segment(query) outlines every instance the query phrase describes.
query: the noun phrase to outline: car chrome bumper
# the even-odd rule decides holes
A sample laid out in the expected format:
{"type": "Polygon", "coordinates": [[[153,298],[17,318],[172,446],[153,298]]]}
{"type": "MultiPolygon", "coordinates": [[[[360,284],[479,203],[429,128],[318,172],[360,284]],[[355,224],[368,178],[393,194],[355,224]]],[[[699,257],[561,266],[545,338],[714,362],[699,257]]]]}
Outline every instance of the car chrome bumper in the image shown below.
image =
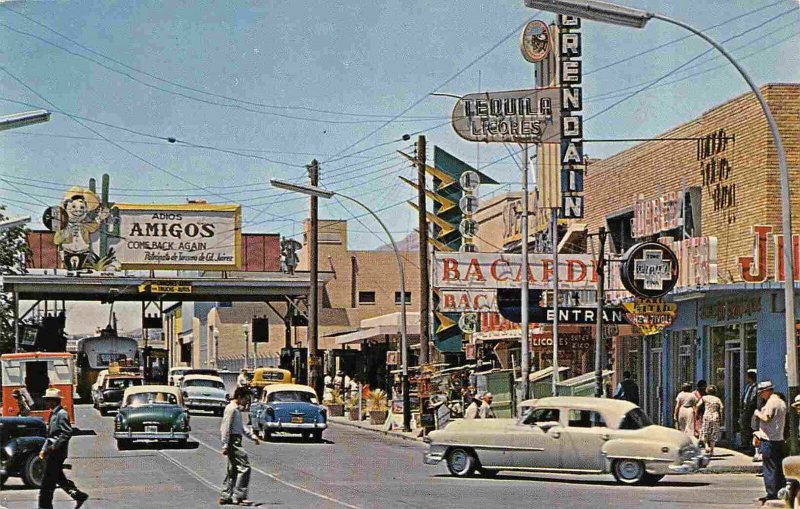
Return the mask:
{"type": "Polygon", "coordinates": [[[327,423],[293,423],[271,422],[265,422],[262,427],[271,431],[280,431],[284,430],[291,431],[318,430],[323,430],[327,428],[327,423]]]}
{"type": "Polygon", "coordinates": [[[435,465],[439,463],[445,459],[446,447],[428,445],[424,453],[423,458],[424,463],[430,465],[435,465]]]}
{"type": "Polygon", "coordinates": [[[189,432],[170,431],[168,432],[143,432],[121,431],[114,432],[114,437],[117,439],[144,440],[184,440],[189,438],[189,432]]]}
{"type": "Polygon", "coordinates": [[[220,401],[222,402],[204,403],[187,403],[187,407],[191,410],[218,410],[223,409],[227,406],[228,402],[220,401]]]}
{"type": "Polygon", "coordinates": [[[98,402],[98,407],[102,409],[119,409],[121,403],[119,402],[110,402],[104,401],[102,402],[98,402]]]}

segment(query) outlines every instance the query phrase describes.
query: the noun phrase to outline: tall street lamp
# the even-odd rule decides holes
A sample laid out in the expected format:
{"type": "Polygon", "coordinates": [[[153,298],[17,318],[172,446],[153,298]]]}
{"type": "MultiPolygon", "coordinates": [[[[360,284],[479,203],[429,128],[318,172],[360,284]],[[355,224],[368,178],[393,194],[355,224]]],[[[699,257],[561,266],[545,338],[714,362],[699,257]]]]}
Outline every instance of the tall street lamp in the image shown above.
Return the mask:
{"type": "MultiPolygon", "coordinates": [[[[737,70],[750,87],[757,99],[766,118],[775,146],[778,160],[780,175],[782,218],[782,227],[784,239],[793,239],[790,196],[790,181],[783,144],[774,118],[760,91],[751,78],[735,59],[721,46],[704,33],[685,23],[657,13],[649,12],[595,0],[525,0],[525,6],[559,14],[570,15],[585,19],[642,29],[650,19],[658,19],[685,29],[700,37],[720,52],[737,70]]],[[[786,247],[783,251],[785,271],[784,291],[785,295],[785,335],[786,351],[785,364],[790,402],[798,393],[798,373],[795,331],[795,310],[793,249],[786,247]]],[[[790,411],[793,446],[797,438],[796,414],[790,411]]],[[[791,246],[793,241],[787,240],[783,245],[791,246]]]]}
{"type": "Polygon", "coordinates": [[[246,369],[249,367],[249,349],[248,344],[249,342],[250,324],[249,322],[245,322],[242,324],[242,328],[244,335],[244,363],[243,368],[246,369]]]}
{"type": "Polygon", "coordinates": [[[16,128],[38,123],[49,121],[51,114],[48,110],[35,110],[32,111],[0,116],[0,131],[9,129],[16,128]]]}
{"type": "Polygon", "coordinates": [[[401,338],[402,383],[403,401],[403,431],[410,431],[411,415],[408,370],[408,347],[406,317],[406,304],[404,274],[404,270],[401,256],[396,243],[390,231],[376,213],[359,200],[343,194],[314,186],[291,183],[274,179],[269,182],[274,187],[311,196],[328,199],[337,196],[354,203],[362,208],[376,220],[389,238],[397,260],[400,280],[401,310],[400,318],[401,338]]]}
{"type": "Polygon", "coordinates": [[[22,217],[10,218],[0,221],[0,231],[4,231],[4,230],[22,226],[26,224],[31,221],[30,216],[26,216],[22,217]]]}

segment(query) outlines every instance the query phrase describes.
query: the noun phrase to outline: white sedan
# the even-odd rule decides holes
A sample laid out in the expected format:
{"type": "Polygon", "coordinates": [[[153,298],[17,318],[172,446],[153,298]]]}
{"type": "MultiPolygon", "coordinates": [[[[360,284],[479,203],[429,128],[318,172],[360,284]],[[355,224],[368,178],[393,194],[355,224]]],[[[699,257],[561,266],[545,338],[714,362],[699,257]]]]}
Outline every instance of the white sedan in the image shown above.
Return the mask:
{"type": "Polygon", "coordinates": [[[702,453],[693,439],[676,430],[653,424],[640,407],[625,401],[576,397],[552,397],[521,403],[523,411],[519,419],[475,419],[453,421],[444,429],[431,432],[425,440],[429,444],[424,457],[425,464],[436,464],[445,460],[452,475],[461,477],[471,475],[477,471],[488,477],[502,470],[592,473],[610,473],[622,484],[654,484],[666,475],[693,472],[708,465],[708,458],[702,453]]]}

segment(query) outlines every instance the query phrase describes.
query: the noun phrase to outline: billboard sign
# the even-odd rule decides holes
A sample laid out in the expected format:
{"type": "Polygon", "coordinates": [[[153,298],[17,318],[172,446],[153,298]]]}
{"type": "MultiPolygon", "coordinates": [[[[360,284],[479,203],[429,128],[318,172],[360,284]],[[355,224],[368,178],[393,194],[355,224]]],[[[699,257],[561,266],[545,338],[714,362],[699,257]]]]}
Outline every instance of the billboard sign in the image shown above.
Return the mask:
{"type": "Polygon", "coordinates": [[[676,256],[670,248],[663,244],[656,242],[645,242],[632,246],[621,258],[620,274],[624,287],[635,296],[643,298],[655,298],[663,296],[674,288],[678,280],[679,263],[676,256]]]}
{"type": "Polygon", "coordinates": [[[110,239],[109,246],[114,249],[120,269],[235,270],[241,266],[241,209],[239,205],[193,204],[155,204],[149,205],[115,204],[118,213],[119,237],[110,239]]]}
{"type": "Polygon", "coordinates": [[[533,20],[526,25],[521,35],[520,47],[522,54],[526,61],[533,63],[539,62],[547,58],[552,48],[549,26],[544,22],[540,20],[533,20]]]}
{"type": "Polygon", "coordinates": [[[560,88],[544,88],[507,91],[474,93],[463,96],[457,101],[452,113],[452,125],[457,134],[467,141],[503,143],[538,143],[543,140],[558,143],[560,139],[560,88]]]}
{"type": "MultiPolygon", "coordinates": [[[[520,277],[522,270],[522,258],[520,254],[497,253],[470,253],[434,252],[432,279],[434,288],[451,289],[481,289],[518,288],[520,284],[520,277]]],[[[592,255],[580,254],[562,254],[560,258],[558,271],[560,288],[566,290],[593,289],[596,285],[597,279],[596,262],[592,255]]],[[[547,289],[552,287],[554,273],[551,256],[543,254],[529,254],[529,281],[531,289],[547,289]]]]}

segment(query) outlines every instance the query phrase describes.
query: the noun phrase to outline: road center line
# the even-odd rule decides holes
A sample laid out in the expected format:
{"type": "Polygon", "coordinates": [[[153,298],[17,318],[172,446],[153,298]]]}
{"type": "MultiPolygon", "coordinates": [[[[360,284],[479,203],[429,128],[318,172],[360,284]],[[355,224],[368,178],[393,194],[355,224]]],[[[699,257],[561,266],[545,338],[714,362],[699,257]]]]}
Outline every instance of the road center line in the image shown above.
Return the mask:
{"type": "MultiPolygon", "coordinates": [[[[358,507],[347,503],[303,487],[284,480],[257,467],[251,465],[251,469],[277,482],[286,486],[336,504],[340,505],[349,509],[361,509],[358,507]]],[[[219,450],[200,440],[194,435],[191,438],[204,447],[218,454],[221,452],[219,450]]]]}
{"type": "Polygon", "coordinates": [[[191,469],[187,467],[178,461],[176,459],[172,458],[162,451],[158,451],[158,454],[174,465],[180,468],[186,472],[194,478],[217,493],[221,492],[221,487],[216,486],[210,481],[201,476],[197,473],[191,469]]]}

